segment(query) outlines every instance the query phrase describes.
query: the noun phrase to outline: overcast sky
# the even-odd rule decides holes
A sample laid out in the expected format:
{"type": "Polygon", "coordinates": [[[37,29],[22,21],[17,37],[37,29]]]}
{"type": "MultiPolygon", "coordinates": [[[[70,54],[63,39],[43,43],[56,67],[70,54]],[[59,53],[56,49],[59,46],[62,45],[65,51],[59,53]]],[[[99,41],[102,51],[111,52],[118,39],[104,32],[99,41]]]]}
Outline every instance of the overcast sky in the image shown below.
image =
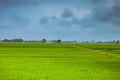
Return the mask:
{"type": "Polygon", "coordinates": [[[0,38],[1,40],[5,38],[12,39],[13,39],[15,35],[16,38],[21,38],[25,40],[39,40],[43,38],[45,38],[49,40],[59,39],[66,40],[82,40],[80,41],[86,40],[84,41],[91,40],[120,40],[120,0],[0,0],[0,38]]]}

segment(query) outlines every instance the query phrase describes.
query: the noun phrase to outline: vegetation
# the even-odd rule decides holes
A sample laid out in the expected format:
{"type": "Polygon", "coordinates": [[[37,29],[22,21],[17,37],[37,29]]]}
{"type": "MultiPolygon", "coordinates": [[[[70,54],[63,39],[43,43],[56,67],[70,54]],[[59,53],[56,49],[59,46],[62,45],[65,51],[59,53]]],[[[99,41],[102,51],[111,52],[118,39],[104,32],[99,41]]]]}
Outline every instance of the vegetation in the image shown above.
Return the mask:
{"type": "Polygon", "coordinates": [[[4,39],[3,42],[23,42],[25,40],[21,39],[15,39],[11,40],[7,39],[4,39]]]}
{"type": "Polygon", "coordinates": [[[89,41],[77,41],[75,40],[71,41],[67,40],[69,41],[64,41],[60,39],[47,41],[44,37],[43,39],[39,41],[40,40],[30,40],[16,39],[11,39],[13,40],[7,39],[1,40],[0,42],[35,42],[48,43],[46,42],[51,43],[81,43],[86,44],[84,43],[93,44],[120,44],[120,40],[106,41],[93,41],[95,40],[89,41]]]}
{"type": "Polygon", "coordinates": [[[63,40],[59,39],[58,38],[57,43],[61,43],[62,41],[63,40]]]}
{"type": "Polygon", "coordinates": [[[46,43],[47,41],[44,37],[41,41],[42,43],[46,43]]]}
{"type": "Polygon", "coordinates": [[[53,43],[49,44],[49,43],[44,44],[37,42],[24,43],[26,42],[19,43],[11,42],[12,43],[6,42],[1,42],[0,45],[0,80],[119,80],[120,72],[120,58],[118,57],[112,56],[114,57],[108,56],[110,54],[114,54],[111,50],[117,51],[118,53],[114,55],[119,56],[120,52],[120,45],[118,44],[57,44],[53,43]],[[108,55],[101,54],[101,52],[108,54],[108,55]],[[99,51],[99,52],[97,51],[98,49],[99,51]]]}
{"type": "Polygon", "coordinates": [[[120,44],[75,44],[78,46],[85,48],[87,48],[95,50],[99,50],[105,52],[109,52],[109,54],[116,54],[120,55],[120,44]]]}

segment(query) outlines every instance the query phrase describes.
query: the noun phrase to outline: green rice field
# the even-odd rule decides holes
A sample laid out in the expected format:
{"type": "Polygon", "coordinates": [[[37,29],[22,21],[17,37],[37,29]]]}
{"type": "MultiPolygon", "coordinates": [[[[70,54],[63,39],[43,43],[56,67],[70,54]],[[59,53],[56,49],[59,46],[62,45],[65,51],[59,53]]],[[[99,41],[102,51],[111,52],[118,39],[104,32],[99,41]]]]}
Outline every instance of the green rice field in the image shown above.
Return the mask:
{"type": "Polygon", "coordinates": [[[44,44],[40,43],[11,43],[13,42],[7,43],[1,42],[0,45],[0,80],[120,80],[120,45],[118,44],[68,44],[42,43],[44,44]]]}

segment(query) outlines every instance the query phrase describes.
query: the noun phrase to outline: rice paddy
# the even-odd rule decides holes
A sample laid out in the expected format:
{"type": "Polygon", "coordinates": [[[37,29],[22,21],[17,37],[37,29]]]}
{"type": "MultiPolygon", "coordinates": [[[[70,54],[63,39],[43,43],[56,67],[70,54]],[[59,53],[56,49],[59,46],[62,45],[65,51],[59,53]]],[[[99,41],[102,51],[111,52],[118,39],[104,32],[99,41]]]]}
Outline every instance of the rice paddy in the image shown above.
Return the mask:
{"type": "Polygon", "coordinates": [[[22,42],[24,43],[0,43],[0,80],[119,80],[120,76],[120,45],[116,44],[70,44],[50,44],[44,43],[46,44],[38,43],[26,43],[22,42]]]}

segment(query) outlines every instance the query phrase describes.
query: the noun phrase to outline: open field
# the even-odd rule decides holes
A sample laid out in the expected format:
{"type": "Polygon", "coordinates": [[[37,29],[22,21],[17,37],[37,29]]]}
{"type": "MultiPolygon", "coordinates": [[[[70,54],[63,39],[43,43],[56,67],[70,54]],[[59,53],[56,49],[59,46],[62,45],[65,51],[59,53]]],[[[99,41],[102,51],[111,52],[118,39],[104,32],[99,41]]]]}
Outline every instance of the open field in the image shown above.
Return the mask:
{"type": "Polygon", "coordinates": [[[0,43],[0,80],[119,80],[120,78],[120,45],[114,44],[51,44],[31,43],[0,43]]]}
{"type": "Polygon", "coordinates": [[[120,44],[78,44],[76,45],[84,48],[94,49],[92,50],[98,50],[111,53],[113,54],[117,54],[120,55],[120,44]]]}

